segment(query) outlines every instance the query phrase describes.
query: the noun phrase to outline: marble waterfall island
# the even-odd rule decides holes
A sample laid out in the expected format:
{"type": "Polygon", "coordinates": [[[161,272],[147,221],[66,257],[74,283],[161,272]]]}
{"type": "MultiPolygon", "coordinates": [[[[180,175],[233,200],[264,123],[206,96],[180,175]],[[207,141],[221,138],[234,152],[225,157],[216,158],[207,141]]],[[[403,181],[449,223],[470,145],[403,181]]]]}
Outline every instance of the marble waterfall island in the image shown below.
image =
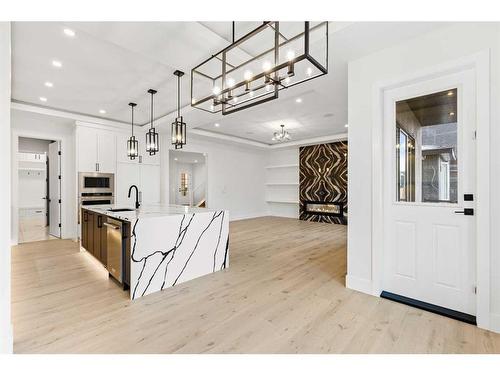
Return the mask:
{"type": "Polygon", "coordinates": [[[135,299],[198,277],[224,269],[228,266],[229,226],[229,219],[227,211],[209,211],[166,216],[138,217],[132,223],[131,248],[130,281],[131,299],[135,299]]]}
{"type": "MultiPolygon", "coordinates": [[[[100,215],[126,223],[122,235],[124,239],[122,247],[122,263],[125,269],[129,270],[129,275],[130,299],[136,299],[192,279],[225,269],[229,264],[229,211],[177,206],[145,206],[137,210],[117,211],[119,206],[93,206],[86,209],[100,215]]],[[[108,261],[110,256],[108,251],[108,261]]]]}

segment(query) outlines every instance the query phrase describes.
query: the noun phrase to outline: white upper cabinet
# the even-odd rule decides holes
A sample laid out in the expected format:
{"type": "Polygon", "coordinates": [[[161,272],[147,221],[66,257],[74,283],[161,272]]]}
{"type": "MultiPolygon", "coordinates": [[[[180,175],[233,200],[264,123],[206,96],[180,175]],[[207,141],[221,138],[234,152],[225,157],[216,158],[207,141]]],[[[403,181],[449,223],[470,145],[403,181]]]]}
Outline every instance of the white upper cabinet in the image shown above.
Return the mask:
{"type": "Polygon", "coordinates": [[[97,140],[96,129],[92,128],[84,127],[77,127],[77,138],[78,160],[78,172],[97,172],[97,140]]]}
{"type": "Polygon", "coordinates": [[[114,132],[105,130],[82,126],[78,126],[77,129],[78,172],[92,172],[115,173],[116,167],[116,136],[114,132]]]}
{"type": "Polygon", "coordinates": [[[105,130],[97,130],[97,154],[98,172],[107,173],[115,173],[116,167],[116,136],[114,132],[105,130]]]}

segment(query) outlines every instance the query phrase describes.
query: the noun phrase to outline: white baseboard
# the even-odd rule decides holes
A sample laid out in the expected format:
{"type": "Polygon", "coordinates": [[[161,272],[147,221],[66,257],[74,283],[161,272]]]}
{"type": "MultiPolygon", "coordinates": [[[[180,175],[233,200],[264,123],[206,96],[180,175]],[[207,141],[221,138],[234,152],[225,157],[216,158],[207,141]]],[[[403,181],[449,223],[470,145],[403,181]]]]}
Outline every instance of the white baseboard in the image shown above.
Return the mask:
{"type": "Polygon", "coordinates": [[[490,319],[489,330],[498,333],[500,333],[500,314],[496,313],[490,313],[490,319]]]}
{"type": "Polygon", "coordinates": [[[0,354],[12,354],[13,352],[13,329],[11,324],[8,324],[3,331],[0,336],[0,354]]]}
{"type": "Polygon", "coordinates": [[[230,214],[230,221],[237,221],[241,220],[250,219],[261,217],[270,216],[266,213],[260,213],[258,214],[240,215],[238,215],[233,217],[232,218],[230,214]]]}
{"type": "Polygon", "coordinates": [[[359,278],[351,275],[346,275],[346,286],[348,289],[352,289],[366,294],[374,295],[373,290],[372,280],[368,279],[359,278]]]}

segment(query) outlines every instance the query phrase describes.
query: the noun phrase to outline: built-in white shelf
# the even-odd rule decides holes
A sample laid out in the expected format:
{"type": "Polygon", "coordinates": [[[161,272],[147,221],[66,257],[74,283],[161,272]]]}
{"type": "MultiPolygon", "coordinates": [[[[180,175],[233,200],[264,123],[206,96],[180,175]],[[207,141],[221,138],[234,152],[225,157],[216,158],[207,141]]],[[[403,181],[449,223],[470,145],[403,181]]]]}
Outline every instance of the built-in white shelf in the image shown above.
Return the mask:
{"type": "Polygon", "coordinates": [[[267,186],[298,186],[299,184],[298,182],[295,182],[291,183],[266,183],[267,186]]]}
{"type": "Polygon", "coordinates": [[[270,203],[274,203],[291,204],[299,204],[299,202],[297,201],[281,200],[266,200],[266,202],[270,203]]]}
{"type": "Polygon", "coordinates": [[[297,164],[285,164],[281,165],[271,165],[264,167],[267,169],[285,168],[294,168],[300,166],[297,164]]]}

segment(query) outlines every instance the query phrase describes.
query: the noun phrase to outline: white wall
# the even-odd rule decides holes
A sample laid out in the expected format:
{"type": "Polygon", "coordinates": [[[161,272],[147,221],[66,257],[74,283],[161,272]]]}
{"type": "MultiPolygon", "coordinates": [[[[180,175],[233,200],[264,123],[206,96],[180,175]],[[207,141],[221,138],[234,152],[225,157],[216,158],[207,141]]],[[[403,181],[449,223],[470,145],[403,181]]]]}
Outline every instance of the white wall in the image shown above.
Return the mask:
{"type": "Polygon", "coordinates": [[[52,141],[51,140],[39,139],[32,138],[20,137],[18,147],[19,152],[38,153],[44,153],[48,154],[49,145],[52,141]]]}
{"type": "MultiPolygon", "coordinates": [[[[61,167],[62,189],[61,195],[62,205],[62,213],[61,217],[62,229],[61,234],[63,238],[73,239],[77,237],[77,194],[75,160],[75,124],[70,120],[65,123],[57,122],[49,123],[42,117],[32,117],[27,121],[23,112],[12,110],[12,152],[14,156],[17,152],[18,144],[18,136],[61,141],[61,167]]],[[[12,198],[14,206],[12,212],[12,228],[11,237],[13,243],[17,242],[18,231],[17,222],[19,195],[19,183],[17,173],[12,174],[13,182],[12,198]]]]}
{"type": "MultiPolygon", "coordinates": [[[[266,155],[264,151],[240,145],[225,143],[212,139],[208,140],[192,135],[183,149],[184,151],[206,153],[206,160],[208,171],[208,184],[207,193],[208,207],[229,210],[231,220],[267,215],[267,209],[264,199],[264,183],[265,179],[264,168],[266,161],[266,155]]],[[[169,175],[169,152],[161,152],[162,162],[162,202],[169,202],[169,185],[168,181],[169,175]]],[[[170,145],[169,130],[162,129],[162,145],[170,145]]]]}
{"type": "Polygon", "coordinates": [[[348,93],[349,143],[348,177],[349,181],[348,271],[348,286],[366,292],[372,288],[372,185],[372,151],[375,146],[372,138],[374,101],[374,87],[377,83],[393,79],[486,50],[490,50],[490,109],[490,139],[491,155],[490,159],[491,189],[491,247],[490,251],[491,263],[491,313],[490,328],[500,331],[500,230],[500,196],[497,191],[500,184],[500,154],[495,151],[500,140],[500,108],[498,104],[500,100],[500,25],[491,23],[463,23],[437,30],[349,63],[348,93]]]}
{"type": "Polygon", "coordinates": [[[13,349],[13,341],[11,319],[11,273],[10,226],[10,216],[8,208],[11,206],[10,185],[11,156],[10,115],[11,81],[11,27],[9,22],[0,22],[0,154],[0,169],[3,173],[0,197],[0,207],[2,207],[0,215],[0,353],[11,353],[13,349]]]}

